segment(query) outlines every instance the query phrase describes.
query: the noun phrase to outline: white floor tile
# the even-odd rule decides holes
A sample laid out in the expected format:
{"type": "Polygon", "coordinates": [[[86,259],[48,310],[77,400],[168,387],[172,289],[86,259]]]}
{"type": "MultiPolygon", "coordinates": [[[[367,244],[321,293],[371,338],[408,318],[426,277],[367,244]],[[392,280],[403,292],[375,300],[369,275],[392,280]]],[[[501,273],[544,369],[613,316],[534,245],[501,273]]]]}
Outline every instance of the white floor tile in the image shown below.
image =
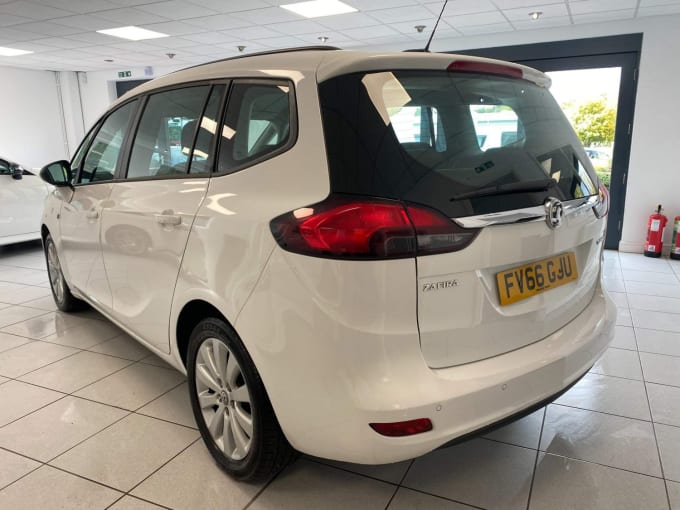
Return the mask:
{"type": "Polygon", "coordinates": [[[617,316],[616,325],[621,326],[632,327],[633,325],[631,317],[631,313],[628,308],[623,308],[617,307],[617,316]]]}
{"type": "Polygon", "coordinates": [[[660,476],[661,472],[652,424],[647,422],[578,409],[552,405],[548,409],[545,420],[541,442],[541,450],[558,455],[592,462],[654,476],[660,476]]]}
{"type": "Polygon", "coordinates": [[[40,466],[38,462],[2,449],[0,449],[0,466],[3,466],[0,470],[0,489],[15,481],[40,466]]]}
{"type": "Polygon", "coordinates": [[[137,411],[138,413],[161,419],[182,425],[195,428],[197,427],[193,416],[187,384],[184,383],[154,400],[137,411]]]}
{"type": "Polygon", "coordinates": [[[610,347],[595,365],[590,372],[598,374],[639,380],[643,380],[638,353],[634,351],[614,348],[610,347]]]}
{"type": "Polygon", "coordinates": [[[647,421],[651,420],[644,382],[589,373],[570,390],[556,401],[555,403],[578,408],[623,416],[647,421]]]}
{"type": "Polygon", "coordinates": [[[602,280],[604,288],[609,291],[616,292],[625,292],[626,288],[624,284],[624,280],[621,278],[612,278],[604,276],[602,280]]]}
{"type": "Polygon", "coordinates": [[[610,296],[616,305],[618,307],[627,309],[629,305],[628,306],[628,301],[625,292],[617,292],[609,291],[610,296]]]}
{"type": "Polygon", "coordinates": [[[66,329],[69,325],[73,325],[79,320],[64,314],[54,312],[50,312],[43,315],[26,320],[3,328],[2,331],[13,334],[33,339],[40,339],[53,334],[60,330],[66,329]]]}
{"type": "Polygon", "coordinates": [[[82,351],[74,355],[48,365],[18,378],[20,380],[66,393],[71,393],[105,377],[133,363],[127,360],[85,351],[82,351]]]}
{"type": "Polygon", "coordinates": [[[632,294],[648,295],[675,298],[680,298],[680,288],[677,284],[672,283],[669,278],[669,283],[665,284],[658,283],[638,282],[632,282],[630,281],[626,282],[625,286],[627,293],[632,294]]]}
{"type": "Polygon", "coordinates": [[[78,391],[75,395],[107,404],[131,410],[135,410],[147,404],[178,385],[184,380],[184,376],[177,371],[137,363],[127,367],[97,382],[78,391]]]}
{"type": "Polygon", "coordinates": [[[163,507],[158,506],[136,498],[129,496],[125,496],[108,509],[111,510],[162,510],[163,507]]]}
{"type": "Polygon", "coordinates": [[[23,321],[27,319],[48,313],[44,310],[20,306],[13,306],[6,307],[0,310],[0,328],[23,321]]]}
{"type": "Polygon", "coordinates": [[[28,510],[63,509],[75,509],[104,510],[123,494],[103,486],[53,468],[48,466],[42,466],[17,482],[0,491],[0,508],[28,510]]]}
{"type": "Polygon", "coordinates": [[[676,387],[647,383],[647,388],[653,420],[656,422],[680,427],[680,388],[676,387]]]}
{"type": "Polygon", "coordinates": [[[656,434],[664,472],[665,478],[673,481],[680,482],[680,427],[671,426],[660,424],[656,424],[656,434]]]}
{"type": "Polygon", "coordinates": [[[6,351],[27,343],[31,342],[31,340],[27,338],[0,332],[0,352],[6,351]]]}
{"type": "Polygon", "coordinates": [[[526,508],[534,465],[536,451],[482,439],[476,439],[449,448],[438,450],[416,459],[403,482],[403,486],[490,510],[510,510],[526,508]]]}
{"type": "Polygon", "coordinates": [[[87,350],[89,350],[134,361],[138,361],[149,356],[150,352],[148,349],[132,338],[128,334],[123,334],[101,343],[94,345],[87,350]]]}
{"type": "Polygon", "coordinates": [[[52,461],[50,464],[127,492],[164,464],[199,437],[198,432],[194,430],[147,417],[131,414],[52,461]]]}
{"type": "Polygon", "coordinates": [[[542,453],[537,468],[529,510],[579,510],[583,509],[612,510],[667,510],[667,505],[664,481],[660,479],[580,461],[542,453]]]}
{"type": "Polygon", "coordinates": [[[664,273],[647,271],[641,271],[625,268],[622,269],[624,281],[648,282],[649,283],[673,284],[680,283],[677,279],[677,277],[674,273],[662,272],[664,273]]]}
{"type": "Polygon", "coordinates": [[[202,441],[197,441],[132,491],[132,495],[178,510],[240,509],[246,506],[262,488],[264,484],[247,484],[236,481],[218,468],[202,441]]]}
{"type": "Polygon", "coordinates": [[[622,269],[628,269],[641,271],[645,271],[669,273],[673,272],[671,266],[665,258],[657,258],[645,257],[644,255],[631,253],[627,253],[619,252],[619,261],[622,269]]]}
{"type": "Polygon", "coordinates": [[[632,309],[631,314],[634,327],[639,328],[654,329],[658,330],[676,332],[680,332],[680,314],[674,313],[669,313],[632,309]]]}
{"type": "Polygon", "coordinates": [[[49,344],[44,342],[34,341],[0,353],[0,375],[13,378],[27,373],[59,360],[75,354],[79,350],[59,345],[49,344]]]}
{"type": "Polygon", "coordinates": [[[46,406],[39,410],[0,429],[0,446],[41,461],[46,462],[69,449],[114,422],[125,416],[127,412],[119,409],[69,396],[46,406]]]}
{"type": "Polygon", "coordinates": [[[22,306],[41,309],[47,311],[57,311],[58,309],[53,298],[50,294],[49,296],[43,297],[23,303],[22,306]]]}
{"type": "Polygon", "coordinates": [[[542,408],[523,418],[505,426],[484,436],[490,439],[528,448],[537,449],[539,444],[539,438],[545,412],[545,408],[542,408]]]}
{"type": "Polygon", "coordinates": [[[418,492],[408,489],[402,487],[398,489],[396,494],[389,506],[387,510],[470,510],[475,508],[438,497],[418,492]]]}
{"type": "Polygon", "coordinates": [[[628,294],[628,300],[630,308],[635,309],[680,314],[680,299],[678,298],[633,294],[628,294]]]}
{"type": "Polygon", "coordinates": [[[395,486],[320,464],[301,459],[287,469],[273,481],[257,499],[249,506],[249,510],[288,510],[311,509],[338,510],[366,510],[386,507],[395,490],[395,486]]]}
{"type": "Polygon", "coordinates": [[[645,380],[648,382],[680,387],[680,358],[676,357],[646,353],[640,353],[640,358],[644,372],[645,380]]]}
{"type": "Polygon", "coordinates": [[[47,342],[70,346],[82,349],[87,349],[120,335],[121,330],[109,322],[98,321],[90,319],[78,319],[78,323],[73,324],[66,329],[60,329],[55,334],[47,336],[41,339],[47,342]]]}
{"type": "Polygon", "coordinates": [[[404,461],[390,464],[378,465],[366,465],[335,461],[325,459],[321,459],[313,457],[304,457],[309,460],[341,469],[391,483],[399,484],[412,462],[411,460],[404,461]]]}
{"type": "Polygon", "coordinates": [[[634,331],[633,327],[617,326],[615,328],[615,335],[614,339],[611,344],[611,347],[630,350],[637,350],[636,340],[634,331]]]}
{"type": "Polygon", "coordinates": [[[653,353],[670,355],[680,357],[680,333],[636,328],[635,333],[639,351],[653,353]]]}
{"type": "Polygon", "coordinates": [[[671,506],[671,510],[680,510],[680,483],[669,481],[667,481],[667,485],[671,506]]]}
{"type": "Polygon", "coordinates": [[[0,416],[0,427],[63,397],[64,394],[17,381],[8,381],[0,386],[0,416]]]}

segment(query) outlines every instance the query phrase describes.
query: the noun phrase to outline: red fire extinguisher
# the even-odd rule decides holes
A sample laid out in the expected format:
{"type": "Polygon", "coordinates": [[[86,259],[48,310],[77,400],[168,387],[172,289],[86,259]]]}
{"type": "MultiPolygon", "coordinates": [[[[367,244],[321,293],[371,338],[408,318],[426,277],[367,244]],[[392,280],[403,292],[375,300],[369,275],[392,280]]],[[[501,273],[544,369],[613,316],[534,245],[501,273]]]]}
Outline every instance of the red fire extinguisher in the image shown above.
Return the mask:
{"type": "Polygon", "coordinates": [[[662,212],[662,206],[658,205],[656,212],[649,217],[648,222],[647,237],[644,250],[644,256],[653,257],[657,258],[661,256],[663,243],[663,236],[668,218],[660,212],[662,212]]]}
{"type": "Polygon", "coordinates": [[[673,259],[680,260],[680,216],[676,216],[674,219],[674,224],[671,249],[670,256],[673,259]]]}

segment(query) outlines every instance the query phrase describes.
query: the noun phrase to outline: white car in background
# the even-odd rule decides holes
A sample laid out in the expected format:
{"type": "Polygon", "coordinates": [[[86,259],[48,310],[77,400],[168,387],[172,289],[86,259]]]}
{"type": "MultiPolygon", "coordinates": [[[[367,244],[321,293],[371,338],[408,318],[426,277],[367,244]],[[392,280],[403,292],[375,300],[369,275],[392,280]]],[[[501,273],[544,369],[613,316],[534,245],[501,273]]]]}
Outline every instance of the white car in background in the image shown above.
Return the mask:
{"type": "Polygon", "coordinates": [[[0,246],[27,241],[40,239],[40,230],[44,201],[50,187],[37,176],[13,161],[0,157],[0,246]]]}
{"type": "Polygon", "coordinates": [[[138,87],[120,99],[94,126],[71,161],[58,161],[41,169],[41,177],[57,187],[47,198],[42,229],[52,291],[59,309],[70,312],[86,301],[186,375],[194,416],[208,450],[225,470],[239,479],[266,479],[283,467],[296,450],[320,457],[367,464],[390,463],[412,458],[549,402],[581,378],[598,359],[613,337],[616,308],[601,284],[601,262],[609,199],[578,139],[552,95],[545,74],[516,64],[448,54],[408,53],[377,54],[316,48],[247,56],[178,71],[138,87]],[[500,111],[514,114],[495,137],[488,125],[500,111]]]}

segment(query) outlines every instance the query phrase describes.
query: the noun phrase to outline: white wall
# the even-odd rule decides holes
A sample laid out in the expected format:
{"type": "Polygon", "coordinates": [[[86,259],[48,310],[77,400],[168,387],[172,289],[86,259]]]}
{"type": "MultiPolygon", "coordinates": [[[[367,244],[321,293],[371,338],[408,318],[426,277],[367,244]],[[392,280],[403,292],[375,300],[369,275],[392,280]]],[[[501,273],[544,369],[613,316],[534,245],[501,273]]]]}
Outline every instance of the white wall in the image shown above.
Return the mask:
{"type": "MultiPolygon", "coordinates": [[[[680,102],[677,98],[680,78],[680,16],[672,16],[643,18],[634,20],[552,28],[541,30],[523,31],[443,39],[435,37],[431,47],[431,51],[450,51],[574,39],[630,33],[643,33],[643,41],[633,131],[627,190],[620,251],[642,252],[646,234],[647,217],[659,203],[663,204],[668,219],[680,214],[680,161],[678,149],[680,145],[680,102]]],[[[370,48],[382,50],[400,50],[415,46],[412,42],[402,46],[389,45],[370,48]]],[[[670,242],[671,232],[670,227],[665,234],[664,245],[666,250],[670,242]]]]}
{"type": "Polygon", "coordinates": [[[30,168],[38,168],[54,160],[63,159],[68,156],[62,124],[62,120],[55,77],[55,73],[50,71],[37,71],[7,67],[0,67],[0,155],[30,168]]]}

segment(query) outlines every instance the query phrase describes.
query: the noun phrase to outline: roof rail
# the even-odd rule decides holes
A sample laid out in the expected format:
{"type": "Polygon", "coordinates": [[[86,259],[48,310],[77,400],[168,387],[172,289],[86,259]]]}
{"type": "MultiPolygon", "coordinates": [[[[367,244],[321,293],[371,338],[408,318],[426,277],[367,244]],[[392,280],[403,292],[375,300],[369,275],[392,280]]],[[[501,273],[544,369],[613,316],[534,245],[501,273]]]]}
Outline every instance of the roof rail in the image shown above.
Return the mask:
{"type": "Polygon", "coordinates": [[[332,46],[322,45],[318,46],[308,46],[296,47],[272,50],[265,51],[234,56],[207,62],[180,69],[168,74],[173,74],[176,72],[187,70],[206,65],[227,61],[256,56],[270,55],[274,54],[295,52],[302,51],[318,51],[341,50],[341,48],[332,46]]]}

